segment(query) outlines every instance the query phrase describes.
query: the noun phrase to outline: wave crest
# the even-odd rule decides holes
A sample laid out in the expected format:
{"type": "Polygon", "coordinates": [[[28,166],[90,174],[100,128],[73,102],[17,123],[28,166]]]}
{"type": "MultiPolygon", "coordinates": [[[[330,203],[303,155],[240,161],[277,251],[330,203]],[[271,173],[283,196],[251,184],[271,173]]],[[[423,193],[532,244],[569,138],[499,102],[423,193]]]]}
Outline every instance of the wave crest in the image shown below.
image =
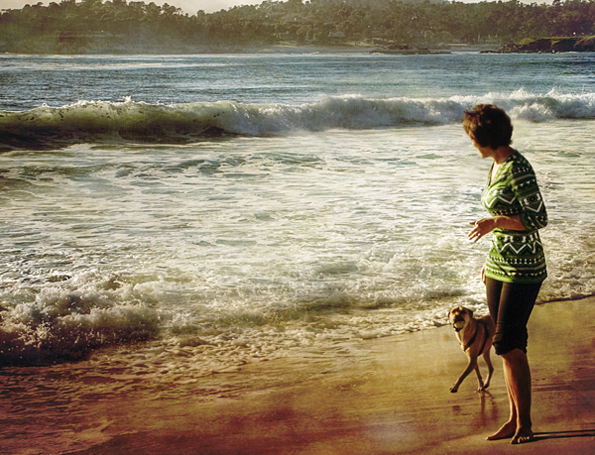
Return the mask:
{"type": "Polygon", "coordinates": [[[7,150],[15,148],[54,148],[75,143],[111,143],[124,141],[150,143],[191,143],[214,137],[235,136],[266,136],[288,134],[300,131],[314,132],[332,129],[370,129],[409,126],[423,126],[458,123],[462,120],[464,109],[478,103],[494,103],[507,110],[513,117],[533,121],[545,121],[559,119],[595,119],[595,94],[560,94],[552,91],[544,95],[537,95],[519,90],[509,94],[490,93],[482,96],[457,96],[439,99],[414,99],[410,98],[370,99],[354,95],[330,97],[317,102],[299,105],[274,104],[252,105],[229,101],[191,103],[168,105],[136,102],[128,98],[122,102],[84,101],[60,107],[43,106],[23,112],[0,111],[0,148],[7,150]]]}

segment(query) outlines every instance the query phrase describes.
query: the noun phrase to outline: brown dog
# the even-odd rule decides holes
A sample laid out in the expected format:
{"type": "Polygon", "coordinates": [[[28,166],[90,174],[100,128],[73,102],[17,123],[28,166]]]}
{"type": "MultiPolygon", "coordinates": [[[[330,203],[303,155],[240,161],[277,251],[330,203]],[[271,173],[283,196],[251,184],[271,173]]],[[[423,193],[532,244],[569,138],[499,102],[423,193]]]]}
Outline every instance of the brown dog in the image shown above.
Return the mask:
{"type": "Polygon", "coordinates": [[[450,390],[451,393],[456,393],[463,380],[470,374],[472,370],[475,370],[479,383],[478,392],[481,392],[488,388],[494,369],[491,362],[490,353],[495,332],[495,325],[490,315],[479,318],[474,318],[472,310],[459,306],[450,310],[449,315],[449,320],[453,326],[454,330],[463,350],[468,357],[469,361],[467,367],[450,390]],[[488,369],[487,381],[483,382],[478,363],[478,357],[482,354],[488,369]]]}

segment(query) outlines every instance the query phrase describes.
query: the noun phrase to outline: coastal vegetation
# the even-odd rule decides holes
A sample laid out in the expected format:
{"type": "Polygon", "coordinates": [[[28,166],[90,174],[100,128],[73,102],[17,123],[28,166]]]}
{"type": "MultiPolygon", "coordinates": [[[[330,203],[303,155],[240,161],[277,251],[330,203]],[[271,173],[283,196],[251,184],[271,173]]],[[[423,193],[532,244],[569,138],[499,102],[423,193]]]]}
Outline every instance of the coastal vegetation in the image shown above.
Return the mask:
{"type": "Polygon", "coordinates": [[[525,4],[515,0],[477,3],[381,0],[309,0],[265,1],[258,5],[239,6],[208,14],[203,11],[190,15],[171,5],[121,0],[63,0],[58,3],[27,5],[21,9],[3,10],[0,15],[0,52],[35,53],[71,53],[228,52],[261,49],[276,46],[368,46],[395,52],[411,49],[438,48],[455,45],[491,45],[504,51],[550,51],[563,50],[593,50],[595,30],[595,0],[554,0],[553,4],[525,4]],[[582,43],[578,48],[569,42],[582,43]]]}

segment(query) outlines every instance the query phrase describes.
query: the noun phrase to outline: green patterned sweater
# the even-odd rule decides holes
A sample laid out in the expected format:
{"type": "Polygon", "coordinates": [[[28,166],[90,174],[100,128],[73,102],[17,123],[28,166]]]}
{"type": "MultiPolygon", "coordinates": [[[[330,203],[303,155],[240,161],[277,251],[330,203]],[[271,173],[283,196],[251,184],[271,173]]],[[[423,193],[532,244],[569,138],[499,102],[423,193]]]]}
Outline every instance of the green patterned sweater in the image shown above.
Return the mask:
{"type": "Polygon", "coordinates": [[[494,229],[492,237],[492,244],[486,263],[486,277],[505,282],[530,284],[542,282],[547,277],[545,257],[538,230],[547,225],[547,212],[539,189],[534,171],[530,164],[520,153],[516,152],[501,164],[493,180],[488,179],[488,184],[481,197],[482,203],[492,216],[512,216],[519,215],[525,231],[494,229]]]}

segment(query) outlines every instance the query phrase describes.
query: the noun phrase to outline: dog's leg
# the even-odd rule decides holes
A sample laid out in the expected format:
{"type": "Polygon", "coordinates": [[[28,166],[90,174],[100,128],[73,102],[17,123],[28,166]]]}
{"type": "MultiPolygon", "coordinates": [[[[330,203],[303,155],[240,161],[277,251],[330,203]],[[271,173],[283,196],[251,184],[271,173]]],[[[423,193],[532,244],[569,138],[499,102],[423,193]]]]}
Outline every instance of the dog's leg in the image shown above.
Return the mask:
{"type": "Polygon", "coordinates": [[[476,361],[476,365],[475,370],[478,381],[478,392],[482,392],[484,389],[484,385],[483,381],[479,367],[479,365],[476,361]]]}
{"type": "Polygon", "coordinates": [[[451,393],[457,393],[459,387],[464,380],[471,372],[477,368],[477,357],[469,357],[469,362],[466,368],[459,378],[457,380],[455,384],[450,390],[451,393]]]}
{"type": "Polygon", "coordinates": [[[494,368],[491,361],[490,356],[491,347],[484,352],[483,357],[486,364],[488,368],[488,375],[486,380],[483,386],[484,390],[488,388],[494,371],[494,368]]]}

